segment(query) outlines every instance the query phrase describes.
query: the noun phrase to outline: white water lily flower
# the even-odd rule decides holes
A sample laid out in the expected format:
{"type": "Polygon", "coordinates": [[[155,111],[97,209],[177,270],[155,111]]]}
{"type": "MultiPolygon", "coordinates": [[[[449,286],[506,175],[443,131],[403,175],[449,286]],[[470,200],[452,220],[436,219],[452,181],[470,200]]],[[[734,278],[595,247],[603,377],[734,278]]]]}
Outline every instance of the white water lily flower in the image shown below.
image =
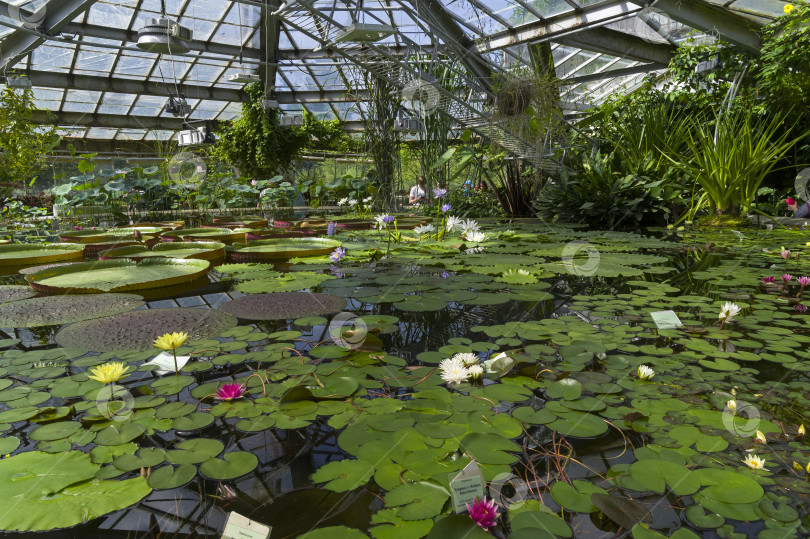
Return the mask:
{"type": "Polygon", "coordinates": [[[762,443],[767,445],[767,440],[764,434],[764,433],[759,430],[757,430],[755,436],[756,443],[757,442],[762,443]]]}
{"type": "Polygon", "coordinates": [[[737,405],[736,400],[731,400],[727,401],[726,405],[732,413],[732,414],[736,414],[737,409],[737,405]]]}
{"type": "Polygon", "coordinates": [[[474,365],[467,368],[468,372],[471,378],[478,379],[482,378],[484,370],[481,365],[474,365]]]}
{"type": "Polygon", "coordinates": [[[510,270],[506,270],[503,274],[504,277],[515,276],[531,276],[531,273],[529,271],[522,269],[512,269],[510,270]]]}
{"type": "Polygon", "coordinates": [[[374,198],[370,196],[365,198],[361,201],[364,203],[368,203],[372,201],[373,199],[374,198]]]}
{"type": "Polygon", "coordinates": [[[722,307],[718,318],[726,322],[730,322],[733,318],[741,312],[741,308],[734,303],[730,302],[726,302],[722,307]]]}
{"type": "Polygon", "coordinates": [[[644,380],[648,380],[654,377],[655,373],[653,369],[646,365],[640,365],[637,370],[637,374],[638,378],[644,380]]]}
{"type": "Polygon", "coordinates": [[[487,237],[485,233],[478,231],[470,231],[465,233],[466,240],[472,242],[476,243],[480,243],[486,241],[487,237]]]}
{"type": "Polygon", "coordinates": [[[462,235],[466,235],[472,232],[477,232],[481,229],[477,221],[470,219],[459,222],[458,227],[461,231],[462,235]]]}
{"type": "Polygon", "coordinates": [[[414,227],[414,231],[419,234],[428,234],[434,231],[435,231],[435,227],[431,224],[426,224],[428,225],[422,225],[414,227]]]}
{"type": "Polygon", "coordinates": [[[350,199],[349,198],[348,203],[350,206],[354,206],[358,204],[358,200],[356,199],[350,199]]]}
{"type": "Polygon", "coordinates": [[[469,372],[462,361],[454,359],[445,359],[438,365],[441,372],[440,377],[446,382],[455,384],[466,381],[469,377],[469,372]]]}
{"type": "Polygon", "coordinates": [[[453,216],[448,216],[446,222],[446,231],[451,232],[455,229],[459,227],[462,222],[460,218],[453,216]]]}
{"type": "Polygon", "coordinates": [[[374,219],[377,222],[376,227],[378,230],[382,230],[388,227],[388,223],[385,222],[384,219],[387,215],[385,214],[380,214],[382,215],[375,216],[374,219]]]}
{"type": "Polygon", "coordinates": [[[342,206],[346,204],[348,202],[348,198],[341,198],[337,203],[338,206],[342,206]]]}
{"type": "Polygon", "coordinates": [[[468,366],[478,364],[479,360],[478,356],[472,353],[457,353],[451,358],[454,360],[463,362],[464,366],[468,366]]]}
{"type": "Polygon", "coordinates": [[[753,469],[764,469],[765,463],[764,459],[754,454],[749,454],[741,461],[749,467],[753,469]]]}

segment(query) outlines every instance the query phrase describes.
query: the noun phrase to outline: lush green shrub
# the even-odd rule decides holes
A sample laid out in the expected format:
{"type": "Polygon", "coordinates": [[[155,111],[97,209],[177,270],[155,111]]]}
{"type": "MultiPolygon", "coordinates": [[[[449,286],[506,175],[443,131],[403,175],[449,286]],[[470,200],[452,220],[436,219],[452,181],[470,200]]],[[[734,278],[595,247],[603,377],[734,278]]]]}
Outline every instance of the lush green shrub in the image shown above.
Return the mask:
{"type": "Polygon", "coordinates": [[[632,172],[623,167],[621,159],[614,153],[603,155],[598,153],[593,157],[585,155],[582,159],[580,170],[574,175],[563,173],[558,180],[547,183],[535,201],[534,206],[539,217],[549,221],[583,222],[610,228],[635,226],[644,222],[666,222],[671,211],[671,202],[679,196],[674,182],[665,183],[663,179],[654,179],[646,173],[654,171],[652,159],[647,159],[647,164],[632,172]]]}

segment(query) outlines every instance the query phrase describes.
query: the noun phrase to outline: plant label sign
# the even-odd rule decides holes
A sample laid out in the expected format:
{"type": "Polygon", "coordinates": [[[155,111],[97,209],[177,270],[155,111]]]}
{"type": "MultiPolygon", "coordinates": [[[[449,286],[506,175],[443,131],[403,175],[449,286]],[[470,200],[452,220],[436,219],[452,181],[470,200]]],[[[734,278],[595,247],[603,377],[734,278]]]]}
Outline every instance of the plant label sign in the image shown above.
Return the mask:
{"type": "Polygon", "coordinates": [[[267,539],[270,535],[272,528],[251,520],[246,517],[235,512],[230,512],[221,539],[267,539]]]}
{"type": "Polygon", "coordinates": [[[670,310],[670,311],[651,312],[651,316],[659,329],[674,329],[684,326],[675,312],[670,310]]]}
{"type": "Polygon", "coordinates": [[[467,511],[466,504],[470,504],[477,498],[482,499],[485,491],[484,484],[484,478],[476,462],[473,460],[457,475],[450,481],[450,485],[454,509],[454,513],[461,513],[467,511]]]}

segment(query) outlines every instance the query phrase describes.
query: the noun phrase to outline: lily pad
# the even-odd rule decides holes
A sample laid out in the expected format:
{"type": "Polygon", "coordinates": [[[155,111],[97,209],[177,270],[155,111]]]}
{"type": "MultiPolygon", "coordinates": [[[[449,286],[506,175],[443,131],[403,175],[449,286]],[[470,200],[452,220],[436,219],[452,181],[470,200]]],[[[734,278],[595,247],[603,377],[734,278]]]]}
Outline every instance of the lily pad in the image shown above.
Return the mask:
{"type": "Polygon", "coordinates": [[[80,263],[46,269],[28,276],[29,282],[35,290],[52,293],[78,293],[123,292],[164,287],[192,281],[204,275],[210,267],[209,261],[155,258],[136,262],[128,260],[110,260],[80,263]]]}
{"type": "Polygon", "coordinates": [[[374,466],[363,460],[342,460],[328,463],[317,470],[312,476],[312,480],[317,483],[327,482],[323,487],[336,492],[344,492],[355,489],[367,483],[375,471],[374,466]]]}
{"type": "Polygon", "coordinates": [[[134,294],[84,294],[80,295],[63,295],[26,299],[0,304],[0,327],[33,327],[51,325],[60,325],[85,320],[105,317],[133,310],[144,305],[142,298],[134,294]]]}
{"type": "Polygon", "coordinates": [[[222,459],[214,458],[205,461],[200,464],[200,470],[202,474],[211,479],[222,480],[235,479],[253,471],[258,465],[258,459],[254,454],[242,451],[235,451],[224,454],[222,459]]]}
{"type": "Polygon", "coordinates": [[[243,245],[238,245],[228,251],[229,260],[238,263],[257,262],[319,256],[329,254],[342,245],[340,241],[321,238],[282,238],[250,241],[243,245]]]}
{"type": "Polygon", "coordinates": [[[187,332],[192,340],[212,337],[238,324],[236,318],[224,313],[208,309],[186,308],[165,308],[134,311],[99,319],[80,322],[64,327],[55,337],[56,342],[62,346],[101,352],[120,350],[157,350],[153,345],[155,339],[168,332],[187,332]]]}
{"type": "Polygon", "coordinates": [[[58,244],[0,244],[0,266],[17,266],[72,261],[79,261],[84,259],[83,246],[79,244],[60,243],[58,244]]]}
{"type": "Polygon", "coordinates": [[[328,294],[305,292],[281,292],[277,293],[248,295],[222,304],[219,310],[240,318],[250,320],[280,320],[295,319],[300,317],[339,312],[345,307],[347,300],[328,294]]]}

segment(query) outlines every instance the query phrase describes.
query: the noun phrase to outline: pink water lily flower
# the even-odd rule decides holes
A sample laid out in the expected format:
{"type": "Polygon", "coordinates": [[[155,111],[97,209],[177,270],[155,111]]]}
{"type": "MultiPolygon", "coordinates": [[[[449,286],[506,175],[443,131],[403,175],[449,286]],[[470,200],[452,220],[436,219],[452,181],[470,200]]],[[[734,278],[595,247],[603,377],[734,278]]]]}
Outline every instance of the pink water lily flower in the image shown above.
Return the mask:
{"type": "Polygon", "coordinates": [[[782,258],[786,260],[790,257],[791,253],[791,251],[783,248],[780,253],[782,258]]]}
{"type": "Polygon", "coordinates": [[[493,500],[487,500],[486,495],[481,501],[476,497],[472,505],[466,504],[470,517],[475,523],[485,531],[494,526],[498,516],[497,508],[493,500]]]}
{"type": "Polygon", "coordinates": [[[810,282],[810,277],[804,276],[801,277],[797,279],[797,280],[803,290],[810,282]]]}
{"type": "Polygon", "coordinates": [[[793,277],[791,274],[783,274],[782,277],[781,277],[784,283],[787,283],[791,281],[793,277]]]}
{"type": "Polygon", "coordinates": [[[799,303],[797,303],[794,307],[794,308],[797,312],[801,312],[803,313],[808,311],[808,307],[806,305],[799,303]]]}
{"type": "Polygon", "coordinates": [[[773,276],[769,276],[762,279],[762,283],[766,284],[770,284],[774,283],[775,279],[773,276]]]}
{"type": "Polygon", "coordinates": [[[246,392],[246,387],[239,383],[234,382],[232,383],[227,383],[218,388],[214,397],[216,400],[229,401],[242,398],[246,392]]]}

